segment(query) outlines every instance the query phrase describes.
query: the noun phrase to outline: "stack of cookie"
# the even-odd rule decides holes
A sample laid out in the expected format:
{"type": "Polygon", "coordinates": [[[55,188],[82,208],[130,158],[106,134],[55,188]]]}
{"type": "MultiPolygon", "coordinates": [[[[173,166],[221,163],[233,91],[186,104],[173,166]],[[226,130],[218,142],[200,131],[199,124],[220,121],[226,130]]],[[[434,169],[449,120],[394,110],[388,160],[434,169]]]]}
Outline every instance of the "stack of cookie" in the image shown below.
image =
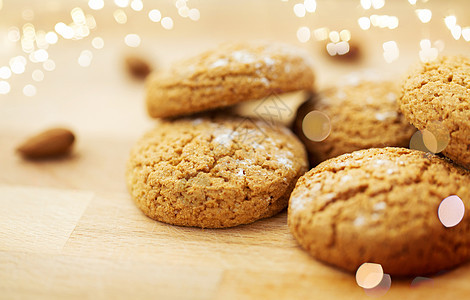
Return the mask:
{"type": "Polygon", "coordinates": [[[147,81],[147,106],[150,117],[163,118],[155,129],[147,133],[132,150],[127,170],[128,188],[137,205],[148,217],[170,224],[208,228],[221,228],[250,223],[277,213],[286,207],[292,190],[298,178],[307,171],[308,163],[304,146],[289,129],[268,119],[248,119],[213,110],[240,102],[267,97],[271,95],[299,90],[312,90],[314,77],[307,55],[301,51],[286,45],[258,43],[254,44],[228,44],[176,64],[170,70],[151,74],[147,81]]]}
{"type": "Polygon", "coordinates": [[[396,105],[392,103],[394,96],[389,84],[377,83],[363,83],[345,88],[331,90],[306,103],[299,111],[300,121],[310,110],[319,110],[328,114],[331,119],[331,135],[322,142],[311,141],[306,138],[298,118],[295,128],[307,146],[313,161],[320,164],[300,178],[290,198],[288,220],[291,231],[304,249],[317,259],[349,271],[355,271],[363,263],[380,263],[387,274],[404,276],[434,273],[452,268],[470,258],[470,172],[464,168],[470,168],[470,59],[462,57],[445,57],[438,61],[424,64],[410,72],[404,83],[396,105]],[[408,122],[423,132],[437,122],[442,125],[441,132],[435,130],[427,144],[429,149],[438,149],[442,131],[448,131],[449,140],[444,145],[443,156],[399,147],[376,148],[386,146],[406,146],[413,132],[408,122]],[[454,219],[451,226],[441,220],[438,214],[442,202],[450,196],[460,201],[448,217],[454,219]],[[397,111],[398,105],[405,118],[397,111]]]}
{"type": "Polygon", "coordinates": [[[145,134],[132,150],[127,169],[128,188],[138,207],[150,218],[171,224],[207,228],[222,228],[245,224],[276,214],[289,204],[288,221],[291,231],[302,247],[319,260],[353,272],[364,262],[380,263],[387,273],[394,275],[411,275],[432,273],[454,266],[470,258],[470,212],[466,212],[458,226],[447,228],[439,220],[437,210],[442,200],[451,195],[458,195],[468,207],[470,199],[470,172],[455,164],[470,167],[469,81],[470,63],[466,58],[446,58],[438,62],[423,65],[405,80],[402,95],[395,83],[379,81],[365,81],[346,86],[337,86],[318,94],[313,91],[314,76],[309,58],[300,50],[284,45],[257,43],[253,44],[228,44],[173,65],[169,70],[151,74],[147,81],[147,106],[150,117],[161,118],[156,128],[145,134]],[[312,97],[299,108],[293,127],[298,137],[285,127],[268,117],[255,119],[232,115],[220,109],[241,102],[299,90],[309,91],[312,97]],[[411,124],[421,130],[434,121],[442,122],[449,130],[450,141],[443,153],[454,161],[432,154],[406,148],[416,129],[411,124]],[[311,111],[321,112],[329,121],[327,134],[319,140],[311,140],[305,130],[311,129],[304,121],[311,111]],[[308,166],[307,154],[315,168],[306,173],[308,166]]]}

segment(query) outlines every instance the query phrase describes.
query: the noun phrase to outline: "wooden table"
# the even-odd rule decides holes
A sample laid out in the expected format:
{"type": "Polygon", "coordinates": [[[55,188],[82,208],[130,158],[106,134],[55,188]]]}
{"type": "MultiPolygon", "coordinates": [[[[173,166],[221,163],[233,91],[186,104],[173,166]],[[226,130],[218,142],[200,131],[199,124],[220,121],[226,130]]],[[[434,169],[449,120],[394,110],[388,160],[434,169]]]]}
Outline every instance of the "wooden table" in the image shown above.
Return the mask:
{"type": "MultiPolygon", "coordinates": [[[[0,95],[0,299],[62,299],[66,298],[119,299],[369,299],[356,283],[354,276],[317,262],[300,249],[287,228],[286,213],[248,225],[222,230],[213,230],[170,226],[147,218],[135,206],[125,188],[124,169],[129,150],[137,138],[155,122],[146,116],[143,104],[143,85],[129,78],[122,70],[123,56],[130,51],[122,42],[123,35],[141,28],[143,41],[139,51],[163,66],[176,57],[182,57],[225,40],[263,37],[296,43],[295,32],[300,22],[292,13],[292,5],[280,1],[271,7],[271,13],[261,15],[263,22],[252,27],[242,24],[234,30],[235,14],[242,14],[247,22],[260,19],[245,12],[262,8],[269,2],[230,1],[217,9],[218,17],[214,17],[215,9],[208,4],[200,3],[201,21],[199,28],[186,20],[175,20],[175,37],[160,29],[148,29],[148,20],[129,17],[129,27],[115,27],[109,9],[95,13],[101,29],[91,36],[103,36],[106,42],[104,50],[93,50],[94,57],[91,67],[82,68],[77,65],[76,59],[81,50],[90,48],[90,38],[82,41],[61,41],[49,50],[57,65],[56,70],[46,74],[44,81],[36,84],[38,91],[35,97],[29,98],[22,95],[22,86],[32,81],[25,75],[11,77],[12,91],[6,96],[0,95]],[[24,138],[37,131],[56,124],[70,126],[77,134],[77,144],[73,155],[64,159],[35,162],[25,161],[16,155],[14,149],[24,138]],[[199,32],[214,27],[203,22],[205,13],[211,23],[228,17],[226,25],[215,28],[209,36],[199,32]],[[275,21],[288,14],[282,25],[275,21]]],[[[411,279],[392,278],[392,287],[382,299],[468,299],[470,295],[470,263],[432,279],[432,283],[414,288],[410,287],[411,279]]],[[[309,48],[315,56],[319,87],[330,83],[342,73],[373,65],[395,75],[404,71],[417,57],[416,44],[404,45],[398,64],[386,64],[379,49],[361,64],[339,64],[327,59],[310,43],[309,48]],[[407,49],[414,54],[407,55],[407,49]]],[[[53,16],[64,18],[64,12],[74,4],[61,4],[66,6],[42,19],[39,12],[36,21],[45,28],[51,28],[53,16]]],[[[449,41],[449,52],[468,50],[468,45],[463,42],[449,41]]],[[[0,55],[0,65],[6,63],[16,48],[0,55]]],[[[3,27],[9,19],[21,24],[11,16],[0,23],[3,27]]],[[[320,15],[320,20],[328,20],[328,16],[320,15]]],[[[407,19],[402,19],[402,26],[407,26],[407,19]]],[[[6,16],[4,11],[0,11],[0,19],[6,16]]],[[[394,10],[405,8],[405,3],[394,10]]],[[[23,5],[29,1],[17,1],[23,5]]]]}

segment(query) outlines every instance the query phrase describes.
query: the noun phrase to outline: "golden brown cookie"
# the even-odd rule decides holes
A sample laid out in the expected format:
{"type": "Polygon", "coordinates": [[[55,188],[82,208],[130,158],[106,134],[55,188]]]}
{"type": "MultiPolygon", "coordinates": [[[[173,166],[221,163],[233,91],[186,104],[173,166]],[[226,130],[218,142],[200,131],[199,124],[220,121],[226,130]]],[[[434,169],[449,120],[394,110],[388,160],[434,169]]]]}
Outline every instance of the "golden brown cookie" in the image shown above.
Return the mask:
{"type": "Polygon", "coordinates": [[[400,108],[406,118],[416,127],[420,130],[426,129],[429,124],[436,121],[440,121],[444,125],[450,136],[450,142],[442,153],[464,167],[470,168],[470,58],[462,56],[446,56],[436,61],[422,64],[410,72],[403,85],[402,97],[399,101],[400,108]]]}
{"type": "Polygon", "coordinates": [[[281,93],[299,90],[312,90],[314,77],[308,57],[303,51],[287,45],[262,43],[226,44],[176,64],[168,70],[154,73],[150,75],[147,81],[147,92],[146,101],[149,114],[153,117],[168,117],[189,114],[226,106],[243,101],[263,98],[273,93],[281,93]]]}
{"type": "Polygon", "coordinates": [[[282,126],[270,126],[264,121],[225,116],[217,117],[189,118],[172,121],[162,121],[157,127],[146,134],[133,148],[127,168],[127,181],[130,192],[138,207],[148,216],[156,220],[176,225],[215,228],[229,227],[248,223],[274,215],[287,206],[289,196],[297,179],[307,170],[307,162],[305,150],[302,144],[288,129],[282,126]]]}
{"type": "Polygon", "coordinates": [[[415,275],[433,273],[454,267],[470,258],[470,172],[436,155],[403,148],[375,148],[358,151],[325,161],[307,173],[299,179],[290,199],[288,214],[288,221],[291,231],[302,247],[319,260],[352,272],[365,262],[381,264],[385,273],[392,275],[415,275]],[[454,227],[445,227],[438,217],[438,208],[442,200],[451,195],[456,195],[461,198],[467,209],[461,222],[454,227]]]}
{"type": "Polygon", "coordinates": [[[416,130],[405,119],[398,111],[397,98],[399,94],[399,89],[395,84],[389,81],[362,81],[357,84],[333,87],[313,96],[310,100],[304,103],[298,110],[294,126],[294,130],[306,146],[313,166],[327,159],[362,149],[392,146],[407,147],[411,137],[416,130]],[[328,116],[329,120],[323,119],[323,126],[330,126],[330,132],[326,139],[320,141],[309,139],[309,131],[315,130],[315,126],[322,124],[320,121],[309,123],[309,118],[315,118],[307,115],[313,111],[319,111],[328,116]]]}

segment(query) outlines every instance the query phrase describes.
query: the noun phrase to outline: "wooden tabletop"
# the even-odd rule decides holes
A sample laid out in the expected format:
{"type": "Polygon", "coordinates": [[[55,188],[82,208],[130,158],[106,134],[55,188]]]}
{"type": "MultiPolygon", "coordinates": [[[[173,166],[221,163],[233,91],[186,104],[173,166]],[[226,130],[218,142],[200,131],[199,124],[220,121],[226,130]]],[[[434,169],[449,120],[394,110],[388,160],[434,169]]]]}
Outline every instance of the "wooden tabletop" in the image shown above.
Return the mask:
{"type": "MultiPolygon", "coordinates": [[[[132,144],[156,122],[148,118],[143,105],[144,85],[126,75],[122,63],[128,53],[143,55],[157,67],[164,67],[172,61],[215,45],[221,41],[263,38],[288,42],[307,48],[314,56],[318,88],[336,83],[346,73],[372,68],[380,74],[398,79],[410,64],[419,60],[419,37],[446,41],[446,53],[469,51],[469,44],[463,40],[455,41],[441,22],[420,25],[412,6],[405,1],[395,6],[387,4],[383,10],[366,11],[357,6],[359,1],[318,1],[316,18],[297,18],[293,13],[293,2],[269,1],[226,1],[223,5],[216,1],[187,3],[201,9],[201,20],[195,22],[176,16],[173,3],[162,4],[162,13],[174,15],[175,28],[168,31],[142,17],[153,7],[144,0],[144,12],[140,15],[127,8],[128,22],[124,25],[115,24],[112,14],[116,7],[110,0],[103,10],[95,12],[87,8],[87,1],[74,1],[43,7],[30,1],[4,1],[0,14],[0,42],[10,26],[22,26],[21,12],[31,6],[36,13],[33,22],[39,29],[51,30],[59,20],[70,22],[70,9],[79,5],[88,13],[94,13],[98,26],[86,39],[75,41],[62,39],[47,50],[57,69],[46,73],[43,82],[31,81],[31,72],[41,66],[29,62],[25,73],[10,77],[11,91],[6,95],[0,95],[0,299],[130,299],[370,299],[356,283],[354,276],[318,262],[301,249],[289,232],[286,213],[247,225],[217,230],[177,227],[154,221],[144,216],[131,200],[125,186],[124,167],[132,144]],[[68,126],[77,134],[77,142],[71,156],[56,160],[26,161],[15,153],[16,146],[31,134],[54,125],[68,126]],[[317,28],[324,23],[337,31],[349,26],[365,55],[360,62],[340,63],[325,56],[323,43],[313,41],[301,45],[296,39],[296,29],[303,25],[317,28]],[[364,32],[357,28],[357,18],[371,13],[404,15],[396,32],[375,30],[364,32]],[[384,61],[382,43],[395,38],[401,50],[399,59],[390,65],[384,61]],[[125,46],[123,36],[138,32],[142,39],[142,45],[135,50],[125,46]],[[93,63],[85,69],[77,64],[79,53],[88,48],[93,52],[93,63]],[[91,38],[102,36],[106,46],[101,50],[91,48],[91,38]],[[34,84],[38,91],[34,97],[25,96],[22,89],[27,84],[34,84]],[[338,16],[330,14],[339,10],[338,16]]],[[[470,263],[433,278],[426,284],[411,288],[412,278],[392,278],[391,288],[381,299],[465,299],[470,297],[470,263]]],[[[463,1],[449,1],[434,6],[434,18],[453,11],[463,24],[469,11],[463,1]]],[[[0,66],[7,65],[10,58],[22,53],[19,45],[0,49],[0,66]]]]}

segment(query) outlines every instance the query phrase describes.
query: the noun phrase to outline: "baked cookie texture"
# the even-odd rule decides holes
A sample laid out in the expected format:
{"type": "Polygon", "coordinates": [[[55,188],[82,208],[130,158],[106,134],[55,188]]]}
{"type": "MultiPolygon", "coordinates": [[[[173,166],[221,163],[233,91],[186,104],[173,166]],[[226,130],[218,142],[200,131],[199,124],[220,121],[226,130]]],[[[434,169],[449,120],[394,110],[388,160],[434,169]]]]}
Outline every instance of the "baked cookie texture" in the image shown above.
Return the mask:
{"type": "Polygon", "coordinates": [[[448,129],[450,136],[450,142],[442,153],[464,167],[470,168],[470,58],[462,56],[445,56],[436,61],[422,64],[411,71],[409,73],[403,84],[402,95],[399,101],[400,108],[406,118],[416,127],[420,130],[425,129],[432,121],[440,121],[448,129]]]}
{"type": "Polygon", "coordinates": [[[307,169],[306,151],[300,141],[284,126],[270,126],[264,121],[225,116],[199,118],[188,118],[171,121],[163,121],[154,129],[145,134],[133,149],[127,167],[127,183],[131,194],[138,207],[148,216],[156,220],[175,225],[215,228],[229,227],[253,222],[276,214],[287,206],[289,196],[297,180],[307,169]]]}
{"type": "Polygon", "coordinates": [[[416,130],[398,111],[397,99],[400,95],[400,90],[394,82],[388,81],[361,81],[353,85],[336,86],[314,95],[298,109],[294,127],[294,131],[304,143],[308,151],[312,165],[315,165],[330,158],[362,149],[392,146],[401,147],[408,147],[410,139],[416,130]],[[330,118],[331,132],[325,140],[317,142],[308,139],[303,132],[302,123],[305,116],[310,112],[315,110],[323,112],[330,118]]]}
{"type": "Polygon", "coordinates": [[[354,273],[363,262],[381,263],[385,273],[392,275],[422,275],[436,272],[454,267],[470,258],[470,173],[466,170],[433,154],[401,148],[377,148],[358,151],[340,156],[324,162],[308,172],[299,179],[291,196],[288,211],[288,223],[291,231],[301,246],[317,259],[354,273]],[[441,201],[451,195],[458,195],[463,201],[467,209],[461,222],[455,227],[445,228],[438,218],[438,208],[441,201]]]}
{"type": "Polygon", "coordinates": [[[167,117],[184,115],[226,106],[243,101],[263,98],[273,93],[281,93],[299,90],[312,90],[314,81],[314,76],[308,54],[291,46],[280,44],[258,43],[227,44],[175,64],[167,71],[151,73],[146,83],[146,100],[148,113],[152,117],[167,117]]]}

